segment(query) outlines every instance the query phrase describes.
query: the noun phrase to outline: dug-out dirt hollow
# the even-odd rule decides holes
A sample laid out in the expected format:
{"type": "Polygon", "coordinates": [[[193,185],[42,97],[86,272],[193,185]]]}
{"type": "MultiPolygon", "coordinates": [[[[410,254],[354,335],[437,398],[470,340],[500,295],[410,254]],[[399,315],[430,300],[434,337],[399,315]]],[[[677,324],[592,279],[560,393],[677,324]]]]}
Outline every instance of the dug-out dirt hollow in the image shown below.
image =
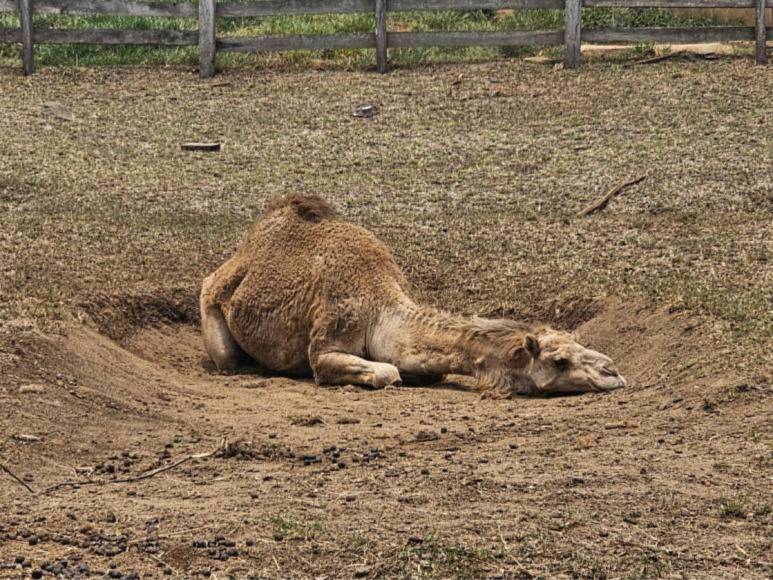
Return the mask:
{"type": "Polygon", "coordinates": [[[25,576],[40,568],[79,577],[93,573],[148,576],[376,577],[403,576],[605,577],[610,576],[766,577],[771,574],[770,451],[770,378],[743,374],[710,319],[650,302],[607,299],[554,309],[558,325],[573,327],[587,344],[612,355],[630,382],[628,388],[603,395],[486,401],[462,378],[432,387],[369,391],[353,387],[319,388],[312,382],[247,373],[223,376],[210,369],[201,346],[193,294],[180,291],[157,296],[107,296],[81,306],[80,318],[43,331],[19,321],[4,329],[0,391],[3,464],[29,487],[1,474],[0,577],[25,576]],[[183,460],[179,465],[142,480],[136,477],[183,460]]]}

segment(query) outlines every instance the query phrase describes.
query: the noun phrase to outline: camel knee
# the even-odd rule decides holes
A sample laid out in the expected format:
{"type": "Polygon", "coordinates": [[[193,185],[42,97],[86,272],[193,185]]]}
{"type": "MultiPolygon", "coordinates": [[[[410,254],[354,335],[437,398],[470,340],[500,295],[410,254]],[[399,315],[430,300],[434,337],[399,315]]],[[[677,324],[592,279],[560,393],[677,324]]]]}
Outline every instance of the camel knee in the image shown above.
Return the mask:
{"type": "Polygon", "coordinates": [[[396,367],[390,364],[368,361],[357,356],[338,352],[332,352],[319,355],[315,358],[312,368],[316,382],[320,384],[354,384],[368,386],[379,389],[389,386],[400,386],[402,382],[399,371],[396,367]]]}

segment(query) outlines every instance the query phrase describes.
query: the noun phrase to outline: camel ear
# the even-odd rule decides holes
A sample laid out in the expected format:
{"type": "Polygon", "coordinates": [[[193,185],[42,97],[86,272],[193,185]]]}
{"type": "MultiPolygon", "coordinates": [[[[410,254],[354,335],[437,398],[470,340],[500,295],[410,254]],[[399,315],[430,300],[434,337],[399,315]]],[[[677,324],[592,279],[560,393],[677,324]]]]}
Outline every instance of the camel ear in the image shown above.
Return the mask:
{"type": "Polygon", "coordinates": [[[524,348],[535,360],[540,356],[541,348],[537,339],[534,335],[528,334],[524,339],[524,348]]]}

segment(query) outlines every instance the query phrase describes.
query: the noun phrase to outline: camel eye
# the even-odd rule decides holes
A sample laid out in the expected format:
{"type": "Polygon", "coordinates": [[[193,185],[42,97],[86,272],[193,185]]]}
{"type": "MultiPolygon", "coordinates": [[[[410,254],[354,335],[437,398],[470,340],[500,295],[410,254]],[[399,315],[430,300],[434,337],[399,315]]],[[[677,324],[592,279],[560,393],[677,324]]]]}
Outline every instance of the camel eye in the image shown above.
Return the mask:
{"type": "Polygon", "coordinates": [[[555,365],[559,371],[563,371],[567,369],[569,367],[570,363],[569,359],[563,358],[553,360],[555,365]]]}

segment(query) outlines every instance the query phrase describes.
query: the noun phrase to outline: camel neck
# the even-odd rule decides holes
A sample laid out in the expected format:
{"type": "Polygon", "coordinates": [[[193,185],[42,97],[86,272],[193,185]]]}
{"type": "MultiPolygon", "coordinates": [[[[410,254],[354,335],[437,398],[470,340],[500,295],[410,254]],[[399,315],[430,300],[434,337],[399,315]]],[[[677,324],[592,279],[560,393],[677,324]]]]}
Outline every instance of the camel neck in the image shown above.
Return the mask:
{"type": "Polygon", "coordinates": [[[402,370],[418,374],[457,374],[477,377],[483,387],[512,387],[513,383],[525,380],[529,358],[522,349],[523,337],[531,330],[530,326],[512,321],[462,317],[408,303],[385,315],[380,322],[381,329],[379,346],[384,345],[380,352],[376,353],[402,370]]]}

